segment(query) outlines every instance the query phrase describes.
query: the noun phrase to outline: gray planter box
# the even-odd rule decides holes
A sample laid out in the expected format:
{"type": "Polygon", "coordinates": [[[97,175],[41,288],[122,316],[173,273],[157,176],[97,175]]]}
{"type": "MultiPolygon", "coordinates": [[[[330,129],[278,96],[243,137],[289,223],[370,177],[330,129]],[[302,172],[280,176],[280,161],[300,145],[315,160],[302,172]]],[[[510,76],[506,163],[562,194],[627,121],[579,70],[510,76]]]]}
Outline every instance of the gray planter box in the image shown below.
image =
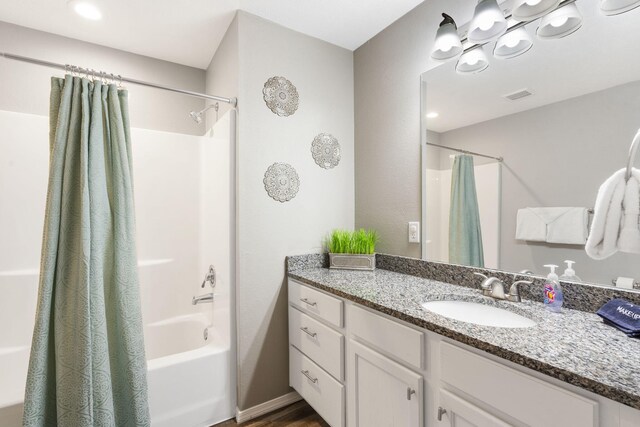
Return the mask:
{"type": "Polygon", "coordinates": [[[330,261],[329,265],[331,269],[366,270],[372,272],[375,268],[375,254],[368,255],[362,254],[339,254],[329,253],[330,261]]]}

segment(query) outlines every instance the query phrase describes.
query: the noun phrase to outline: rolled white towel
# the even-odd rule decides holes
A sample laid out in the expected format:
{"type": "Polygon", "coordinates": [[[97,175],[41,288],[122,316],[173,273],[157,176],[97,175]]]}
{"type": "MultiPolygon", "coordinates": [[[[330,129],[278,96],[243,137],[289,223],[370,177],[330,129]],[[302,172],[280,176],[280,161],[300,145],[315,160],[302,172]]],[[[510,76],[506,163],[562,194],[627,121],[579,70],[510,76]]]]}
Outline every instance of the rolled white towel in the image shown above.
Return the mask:
{"type": "Polygon", "coordinates": [[[619,236],[617,248],[622,252],[640,254],[640,228],[639,224],[640,214],[640,171],[634,169],[633,173],[629,180],[627,181],[623,203],[622,227],[619,236]]]}
{"type": "Polygon", "coordinates": [[[622,213],[622,202],[624,198],[626,185],[625,178],[626,169],[620,169],[611,176],[600,186],[597,197],[594,209],[594,213],[590,233],[585,246],[586,253],[593,259],[605,259],[617,252],[618,239],[620,228],[622,213]]]}

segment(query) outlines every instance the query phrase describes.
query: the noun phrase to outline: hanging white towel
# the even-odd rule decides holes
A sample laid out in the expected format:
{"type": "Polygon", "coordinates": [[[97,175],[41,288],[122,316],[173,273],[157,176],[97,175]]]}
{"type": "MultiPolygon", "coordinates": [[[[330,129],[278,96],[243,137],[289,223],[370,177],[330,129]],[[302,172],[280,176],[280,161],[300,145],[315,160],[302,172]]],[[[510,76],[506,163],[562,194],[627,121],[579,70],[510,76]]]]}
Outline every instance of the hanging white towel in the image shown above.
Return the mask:
{"type": "Polygon", "coordinates": [[[622,225],[618,241],[618,247],[619,251],[627,253],[633,253],[640,254],[640,228],[639,224],[640,216],[640,176],[636,171],[626,183],[625,194],[623,201],[622,225]]]}
{"type": "Polygon", "coordinates": [[[638,222],[640,198],[639,190],[640,182],[640,171],[633,169],[632,176],[628,182],[625,181],[626,169],[621,169],[616,172],[602,184],[598,192],[590,234],[585,247],[587,254],[594,259],[606,259],[618,251],[640,253],[640,234],[638,222]]]}
{"type": "Polygon", "coordinates": [[[588,209],[583,207],[551,207],[547,208],[527,208],[518,210],[517,217],[516,239],[522,240],[544,242],[559,244],[568,244],[583,245],[587,241],[588,231],[588,209]]]}

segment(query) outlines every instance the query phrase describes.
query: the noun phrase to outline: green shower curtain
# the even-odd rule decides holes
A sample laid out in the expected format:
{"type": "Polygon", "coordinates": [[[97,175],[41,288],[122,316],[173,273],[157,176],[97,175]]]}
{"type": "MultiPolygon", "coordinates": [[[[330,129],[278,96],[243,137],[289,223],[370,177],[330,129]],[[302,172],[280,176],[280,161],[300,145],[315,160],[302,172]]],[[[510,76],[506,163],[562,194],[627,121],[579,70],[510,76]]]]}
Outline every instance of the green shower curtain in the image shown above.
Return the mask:
{"type": "Polygon", "coordinates": [[[25,426],[81,427],[86,426],[146,426],[150,424],[147,400],[146,365],[138,284],[131,154],[127,93],[113,85],[67,75],[64,79],[52,78],[50,104],[50,167],[40,273],[38,304],[26,389],[23,422],[25,426]]]}
{"type": "Polygon", "coordinates": [[[449,262],[462,265],[484,267],[484,260],[481,229],[475,181],[473,156],[464,154],[455,156],[452,174],[449,222],[449,262]]]}

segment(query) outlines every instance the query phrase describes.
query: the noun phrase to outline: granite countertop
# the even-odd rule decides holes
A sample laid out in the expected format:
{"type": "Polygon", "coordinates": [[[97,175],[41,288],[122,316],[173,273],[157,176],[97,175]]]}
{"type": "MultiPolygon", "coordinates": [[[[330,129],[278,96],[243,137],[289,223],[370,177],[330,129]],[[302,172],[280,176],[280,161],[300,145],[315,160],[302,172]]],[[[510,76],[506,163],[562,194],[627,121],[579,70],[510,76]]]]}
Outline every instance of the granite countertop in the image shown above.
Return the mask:
{"type": "Polygon", "coordinates": [[[627,337],[624,333],[604,324],[599,316],[593,313],[564,308],[560,314],[547,311],[541,303],[527,300],[517,303],[497,300],[481,295],[479,290],[400,273],[379,269],[372,272],[328,269],[311,265],[288,272],[289,277],[317,288],[376,310],[465,344],[640,410],[640,339],[627,337]],[[529,328],[506,328],[482,326],[454,320],[425,310],[421,306],[425,301],[450,299],[479,302],[504,308],[534,320],[536,325],[529,328]]]}

